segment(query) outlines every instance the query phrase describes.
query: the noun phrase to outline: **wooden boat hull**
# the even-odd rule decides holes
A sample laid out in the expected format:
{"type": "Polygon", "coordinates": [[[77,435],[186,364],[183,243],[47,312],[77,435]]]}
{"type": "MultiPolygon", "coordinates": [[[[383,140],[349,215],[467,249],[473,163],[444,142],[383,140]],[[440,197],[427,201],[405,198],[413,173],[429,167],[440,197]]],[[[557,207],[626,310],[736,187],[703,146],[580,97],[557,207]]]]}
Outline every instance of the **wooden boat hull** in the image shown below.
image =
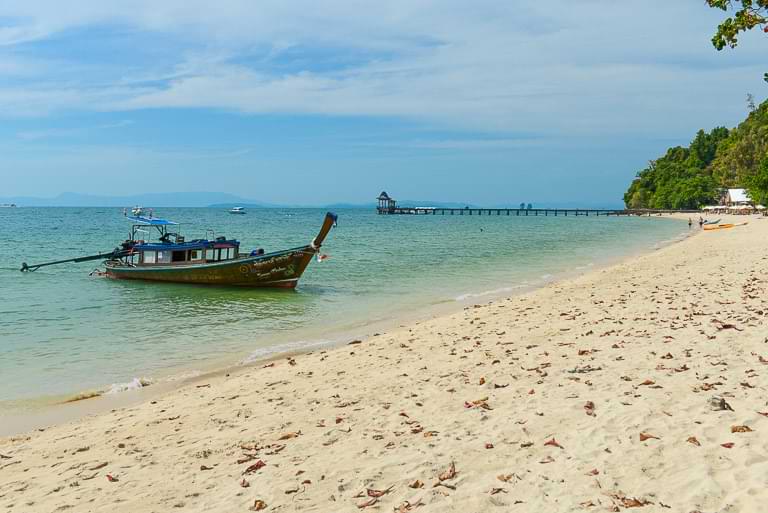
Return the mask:
{"type": "Polygon", "coordinates": [[[209,285],[249,287],[295,288],[299,279],[317,251],[312,245],[302,247],[264,255],[243,257],[231,260],[212,263],[179,265],[130,266],[120,261],[109,261],[105,263],[107,276],[111,278],[174,283],[185,283],[209,285]]]}
{"type": "Polygon", "coordinates": [[[193,262],[181,264],[150,264],[134,265],[124,258],[113,258],[105,262],[107,276],[114,279],[126,279],[173,283],[184,283],[208,285],[250,287],[294,288],[312,259],[318,252],[322,244],[332,227],[336,224],[337,216],[329,212],[325,217],[323,224],[318,234],[309,245],[271,253],[253,256],[239,256],[233,259],[197,263],[193,262]]]}

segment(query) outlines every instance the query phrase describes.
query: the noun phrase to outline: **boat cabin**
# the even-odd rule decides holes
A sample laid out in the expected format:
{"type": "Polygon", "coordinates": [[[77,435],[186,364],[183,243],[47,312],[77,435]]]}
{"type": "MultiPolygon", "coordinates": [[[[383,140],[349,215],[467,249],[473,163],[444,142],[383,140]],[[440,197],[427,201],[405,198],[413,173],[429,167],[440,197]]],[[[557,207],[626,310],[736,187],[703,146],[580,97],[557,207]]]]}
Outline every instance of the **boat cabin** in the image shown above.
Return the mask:
{"type": "Polygon", "coordinates": [[[135,216],[129,218],[134,223],[129,241],[131,253],[126,259],[127,263],[134,265],[141,266],[198,264],[211,263],[236,259],[239,255],[239,241],[220,236],[213,240],[199,239],[188,241],[180,234],[168,231],[168,227],[178,225],[178,223],[162,219],[135,216]],[[150,233],[145,227],[155,228],[160,235],[158,242],[148,242],[138,236],[142,233],[150,233]]]}

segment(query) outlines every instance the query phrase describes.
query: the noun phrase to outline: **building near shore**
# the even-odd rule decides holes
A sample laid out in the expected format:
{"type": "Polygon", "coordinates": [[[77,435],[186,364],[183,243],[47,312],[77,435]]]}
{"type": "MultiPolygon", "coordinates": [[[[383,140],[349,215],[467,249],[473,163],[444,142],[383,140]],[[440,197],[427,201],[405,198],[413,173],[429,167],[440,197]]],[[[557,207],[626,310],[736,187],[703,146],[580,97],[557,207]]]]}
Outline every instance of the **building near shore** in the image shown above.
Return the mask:
{"type": "Polygon", "coordinates": [[[728,207],[745,206],[751,206],[753,203],[745,189],[741,188],[734,188],[725,190],[721,200],[721,204],[728,207]]]}

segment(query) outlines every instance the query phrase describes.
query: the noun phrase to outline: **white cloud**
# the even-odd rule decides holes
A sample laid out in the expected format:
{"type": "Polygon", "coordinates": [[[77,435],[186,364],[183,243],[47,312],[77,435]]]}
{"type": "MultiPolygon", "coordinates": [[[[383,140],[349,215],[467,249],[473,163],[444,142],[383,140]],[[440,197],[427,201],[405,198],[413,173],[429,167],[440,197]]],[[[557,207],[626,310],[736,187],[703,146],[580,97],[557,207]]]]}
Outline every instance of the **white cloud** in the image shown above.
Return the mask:
{"type": "MultiPolygon", "coordinates": [[[[213,4],[199,0],[134,1],[117,3],[71,0],[65,9],[50,1],[27,1],[0,8],[0,18],[16,20],[16,25],[0,29],[0,43],[24,48],[22,43],[49,38],[83,28],[118,26],[132,28],[137,48],[159,35],[172,38],[184,47],[170,67],[147,63],[146,70],[130,67],[107,82],[84,54],[73,63],[90,69],[81,80],[62,79],[53,65],[48,75],[21,87],[0,87],[0,115],[42,115],[60,110],[124,110],[177,107],[214,108],[254,114],[265,113],[401,117],[445,127],[491,132],[582,133],[601,134],[659,132],[668,136],[741,116],[734,108],[748,91],[760,92],[762,70],[758,64],[766,42],[748,39],[736,52],[717,54],[708,41],[720,14],[693,0],[670,2],[661,0],[617,2],[609,0],[530,2],[393,1],[389,2],[297,2],[225,0],[213,4]],[[307,66],[286,70],[282,61],[288,54],[304,56],[307,66]],[[333,55],[350,55],[352,64],[320,66],[312,60],[333,59],[333,55]]],[[[0,52],[0,72],[5,60],[0,52]]]]}

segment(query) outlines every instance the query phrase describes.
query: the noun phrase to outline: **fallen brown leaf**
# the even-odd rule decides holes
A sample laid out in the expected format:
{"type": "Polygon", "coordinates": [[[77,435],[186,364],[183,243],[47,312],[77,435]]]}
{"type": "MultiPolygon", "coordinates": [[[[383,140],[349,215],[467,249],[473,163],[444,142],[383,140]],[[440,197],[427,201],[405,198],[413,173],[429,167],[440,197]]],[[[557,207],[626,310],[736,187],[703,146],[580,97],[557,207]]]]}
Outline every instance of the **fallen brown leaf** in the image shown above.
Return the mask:
{"type": "Polygon", "coordinates": [[[697,446],[698,446],[702,445],[700,443],[695,436],[690,436],[687,440],[687,442],[697,446]]]}
{"type": "Polygon", "coordinates": [[[363,503],[357,504],[358,509],[362,509],[373,505],[377,503],[378,502],[378,498],[374,497],[363,503]]]}
{"type": "Polygon", "coordinates": [[[443,481],[453,479],[457,474],[455,466],[455,462],[452,461],[448,469],[444,472],[440,473],[438,477],[439,481],[443,481]]]}
{"type": "Polygon", "coordinates": [[[243,475],[250,474],[257,471],[267,465],[266,464],[263,460],[258,460],[253,464],[248,467],[243,473],[243,475]]]}
{"type": "Polygon", "coordinates": [[[417,489],[422,488],[424,485],[424,483],[417,479],[408,485],[410,488],[417,489]]]}
{"type": "Polygon", "coordinates": [[[741,433],[750,432],[754,431],[748,426],[744,425],[735,425],[731,427],[731,433],[741,433]]]}
{"type": "Polygon", "coordinates": [[[544,443],[545,446],[553,446],[562,449],[564,449],[564,447],[557,442],[554,437],[544,443]]]}
{"type": "Polygon", "coordinates": [[[372,497],[378,498],[383,496],[390,492],[394,487],[394,485],[393,485],[388,488],[383,490],[369,489],[366,490],[366,492],[367,496],[372,497]]]}
{"type": "Polygon", "coordinates": [[[643,507],[652,503],[649,501],[642,499],[624,497],[619,499],[625,508],[643,507]]]}
{"type": "Polygon", "coordinates": [[[254,502],[253,507],[252,505],[249,509],[252,511],[259,511],[263,510],[267,508],[267,505],[263,500],[257,499],[254,502]]]}
{"type": "Polygon", "coordinates": [[[395,513],[406,513],[416,508],[424,505],[424,503],[420,500],[415,503],[412,503],[408,501],[405,501],[399,506],[395,509],[395,513]]]}
{"type": "Polygon", "coordinates": [[[290,439],[295,438],[301,435],[301,431],[296,431],[298,432],[289,432],[282,435],[277,439],[279,440],[286,440],[290,439]]]}
{"type": "Polygon", "coordinates": [[[641,432],[639,436],[641,442],[650,439],[660,439],[660,438],[654,435],[645,432],[641,432]]]}

